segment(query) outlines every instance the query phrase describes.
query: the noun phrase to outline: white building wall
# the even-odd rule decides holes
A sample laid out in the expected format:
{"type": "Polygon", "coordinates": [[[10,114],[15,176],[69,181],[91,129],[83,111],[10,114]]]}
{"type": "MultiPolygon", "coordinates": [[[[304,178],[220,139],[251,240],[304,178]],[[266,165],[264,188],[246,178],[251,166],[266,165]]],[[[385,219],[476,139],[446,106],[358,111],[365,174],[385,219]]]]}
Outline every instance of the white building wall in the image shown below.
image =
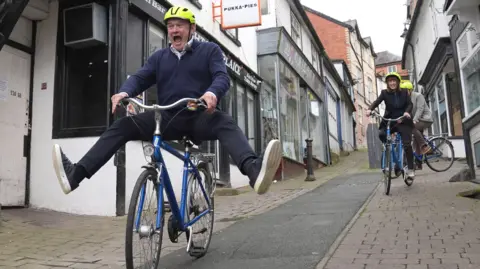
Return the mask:
{"type": "MultiPolygon", "coordinates": [[[[51,148],[54,143],[60,144],[69,158],[74,162],[78,161],[96,141],[98,137],[64,139],[52,139],[53,96],[54,92],[56,41],[58,14],[58,1],[52,1],[49,6],[49,17],[45,20],[38,22],[34,74],[32,130],[31,158],[31,193],[30,198],[31,206],[37,208],[43,208],[72,213],[95,215],[115,215],[116,187],[116,168],[113,164],[113,158],[90,179],[85,179],[77,190],[68,195],[63,194],[54,173],[51,157],[51,148]],[[47,83],[47,90],[40,89],[42,83],[47,83]]],[[[242,44],[241,48],[232,43],[224,34],[216,30],[219,26],[212,23],[211,8],[204,8],[199,16],[199,24],[206,29],[210,29],[215,37],[253,69],[257,70],[256,51],[256,38],[255,27],[239,29],[239,39],[242,44]]],[[[131,192],[145,162],[140,142],[128,142],[126,149],[126,200],[127,208],[130,201],[131,192]]],[[[176,195],[180,198],[182,167],[183,163],[168,153],[164,152],[164,156],[176,195]]],[[[231,179],[232,187],[239,187],[248,185],[248,178],[242,175],[236,166],[231,165],[231,179]]],[[[187,1],[171,1],[175,4],[189,5],[187,1]]]]}
{"type": "MultiPolygon", "coordinates": [[[[415,49],[415,56],[417,71],[416,69],[417,78],[420,78],[423,73],[433,51],[439,38],[449,36],[449,30],[448,23],[452,16],[446,16],[441,12],[438,11],[443,9],[444,0],[433,0],[431,1],[424,1],[420,9],[415,11],[420,13],[413,32],[410,42],[415,49]]],[[[406,61],[406,66],[409,70],[413,70],[412,56],[407,56],[406,61]]],[[[408,49],[407,55],[412,52],[410,46],[408,49]]]]}

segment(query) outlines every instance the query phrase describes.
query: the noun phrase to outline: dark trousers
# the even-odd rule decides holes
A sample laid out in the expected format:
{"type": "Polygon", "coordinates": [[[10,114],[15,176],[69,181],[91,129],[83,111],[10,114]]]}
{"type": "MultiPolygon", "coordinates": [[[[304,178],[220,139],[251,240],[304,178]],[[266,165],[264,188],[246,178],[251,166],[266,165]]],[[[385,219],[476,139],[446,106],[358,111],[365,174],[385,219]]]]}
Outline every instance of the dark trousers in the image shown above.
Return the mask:
{"type": "MultiPolygon", "coordinates": [[[[407,120],[399,124],[391,123],[390,135],[395,132],[399,132],[401,136],[402,140],[403,148],[406,156],[408,168],[409,170],[413,170],[414,167],[413,162],[413,151],[411,143],[412,131],[413,127],[413,123],[411,120],[407,120]]],[[[383,144],[386,142],[386,124],[382,121],[379,128],[379,137],[383,144]]]]}
{"type": "MultiPolygon", "coordinates": [[[[256,156],[243,132],[238,126],[231,116],[224,112],[216,110],[213,114],[208,114],[204,112],[188,112],[180,114],[172,119],[171,115],[166,113],[162,113],[161,129],[162,133],[162,140],[180,140],[185,136],[189,137],[193,142],[198,144],[202,141],[213,140],[219,140],[220,144],[225,147],[228,152],[243,174],[247,173],[242,167],[244,162],[249,159],[256,156]]],[[[95,144],[78,163],[86,169],[88,179],[94,175],[115,153],[120,147],[130,141],[137,140],[152,141],[153,135],[155,128],[154,111],[149,111],[130,117],[125,117],[115,121],[101,136],[95,144]]]]}

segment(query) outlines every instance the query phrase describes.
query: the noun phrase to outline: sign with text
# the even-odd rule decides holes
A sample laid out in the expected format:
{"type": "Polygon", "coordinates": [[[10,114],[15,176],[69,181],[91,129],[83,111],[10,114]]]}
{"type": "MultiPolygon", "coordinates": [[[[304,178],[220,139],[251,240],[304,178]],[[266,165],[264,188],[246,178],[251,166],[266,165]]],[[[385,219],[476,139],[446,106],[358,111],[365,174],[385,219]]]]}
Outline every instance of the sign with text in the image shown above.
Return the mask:
{"type": "Polygon", "coordinates": [[[154,0],[131,0],[131,3],[139,8],[156,20],[164,24],[164,19],[163,21],[164,16],[168,9],[156,1],[154,0]]]}
{"type": "Polygon", "coordinates": [[[320,87],[321,83],[319,76],[316,72],[308,63],[304,56],[294,45],[288,38],[285,33],[282,33],[280,41],[279,52],[285,59],[296,71],[311,88],[312,89],[316,89],[320,87]]]}
{"type": "Polygon", "coordinates": [[[221,25],[223,29],[229,29],[247,27],[254,26],[258,26],[262,24],[261,19],[262,18],[261,13],[260,0],[222,0],[221,13],[221,25]]]}

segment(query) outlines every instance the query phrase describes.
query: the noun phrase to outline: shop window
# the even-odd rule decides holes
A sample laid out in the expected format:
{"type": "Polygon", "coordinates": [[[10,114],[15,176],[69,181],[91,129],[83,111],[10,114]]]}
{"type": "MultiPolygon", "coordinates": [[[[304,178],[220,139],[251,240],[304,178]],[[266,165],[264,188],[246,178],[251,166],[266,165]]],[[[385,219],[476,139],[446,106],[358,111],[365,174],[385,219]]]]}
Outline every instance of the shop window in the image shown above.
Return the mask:
{"type": "Polygon", "coordinates": [[[302,43],[301,26],[299,21],[292,11],[290,14],[291,16],[291,36],[294,41],[298,46],[301,50],[302,48],[302,43]]]}
{"type": "MultiPolygon", "coordinates": [[[[164,31],[157,26],[150,23],[148,28],[148,56],[150,56],[157,51],[166,47],[166,35],[164,31]]],[[[155,84],[153,86],[146,90],[144,94],[145,98],[145,104],[150,105],[157,104],[157,89],[155,84]]]]}
{"type": "Polygon", "coordinates": [[[464,31],[458,40],[457,43],[458,58],[460,59],[460,65],[463,93],[466,110],[465,111],[465,116],[469,116],[480,107],[480,72],[478,68],[480,61],[479,41],[480,37],[473,25],[469,24],[464,31]]]}
{"type": "MultiPolygon", "coordinates": [[[[54,104],[53,137],[57,138],[91,136],[98,136],[106,129],[109,119],[109,85],[108,81],[109,59],[109,45],[97,45],[80,48],[72,48],[64,45],[64,23],[63,10],[68,7],[67,4],[72,5],[72,3],[61,3],[59,9],[59,16],[58,31],[56,78],[54,104]]],[[[108,18],[108,9],[106,17],[108,18]]]]}
{"type": "Polygon", "coordinates": [[[264,134],[263,135],[264,138],[262,148],[266,148],[269,141],[273,139],[279,139],[278,129],[277,106],[276,91],[266,82],[262,82],[262,88],[260,97],[261,99],[261,114],[264,134]]]}
{"type": "MultiPolygon", "coordinates": [[[[301,83],[300,89],[299,94],[300,92],[300,104],[299,102],[300,109],[299,114],[300,112],[300,120],[301,134],[300,141],[302,146],[301,146],[300,150],[302,151],[300,153],[303,159],[306,157],[306,142],[305,140],[310,137],[311,137],[312,133],[310,131],[309,127],[309,123],[310,119],[309,118],[308,103],[307,85],[303,83],[301,83]]],[[[317,143],[320,141],[314,141],[317,143]]]]}
{"type": "Polygon", "coordinates": [[[308,120],[309,124],[310,137],[313,138],[312,147],[313,157],[318,160],[322,161],[326,163],[326,151],[325,149],[326,145],[325,134],[324,130],[326,129],[324,126],[323,118],[321,117],[322,105],[321,101],[315,95],[311,90],[308,90],[309,110],[309,116],[308,120]]]}
{"type": "Polygon", "coordinates": [[[451,132],[453,136],[463,136],[462,124],[461,107],[460,90],[457,85],[456,73],[452,72],[445,75],[446,85],[446,92],[448,96],[449,110],[451,121],[451,132]]]}
{"type": "Polygon", "coordinates": [[[247,137],[250,145],[254,150],[256,149],[256,145],[255,141],[256,135],[256,130],[255,103],[255,97],[252,92],[248,91],[247,94],[247,127],[248,133],[247,137]]]}
{"type": "Polygon", "coordinates": [[[246,117],[245,112],[246,108],[245,99],[245,87],[237,83],[237,101],[236,99],[237,107],[237,123],[240,128],[241,128],[245,135],[247,135],[246,130],[246,117]]]}
{"type": "Polygon", "coordinates": [[[298,121],[299,117],[299,95],[298,90],[299,84],[297,75],[282,61],[280,61],[280,122],[282,130],[283,146],[284,155],[294,160],[301,161],[299,154],[301,145],[300,142],[300,134],[298,121]]]}
{"type": "Polygon", "coordinates": [[[260,0],[261,14],[264,15],[268,14],[269,12],[268,4],[268,0],[260,0]]]}
{"type": "Polygon", "coordinates": [[[437,95],[437,91],[435,87],[429,94],[428,97],[429,103],[430,101],[430,106],[432,113],[432,117],[433,123],[431,127],[431,130],[432,134],[440,134],[440,124],[438,118],[438,110],[437,95]]]}
{"type": "Polygon", "coordinates": [[[440,132],[449,134],[448,129],[447,106],[446,105],[445,92],[443,80],[443,75],[442,77],[441,75],[436,84],[437,91],[438,97],[438,110],[439,115],[438,115],[440,120],[439,122],[440,128],[440,132]]]}

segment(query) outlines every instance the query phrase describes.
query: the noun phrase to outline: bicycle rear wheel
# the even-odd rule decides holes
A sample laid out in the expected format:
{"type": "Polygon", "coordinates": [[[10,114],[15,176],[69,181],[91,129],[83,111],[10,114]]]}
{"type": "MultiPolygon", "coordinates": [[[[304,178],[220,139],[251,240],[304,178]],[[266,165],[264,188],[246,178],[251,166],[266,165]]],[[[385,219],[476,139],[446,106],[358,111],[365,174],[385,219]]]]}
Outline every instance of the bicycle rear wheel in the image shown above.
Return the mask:
{"type": "Polygon", "coordinates": [[[427,142],[432,149],[432,153],[426,155],[425,161],[428,167],[434,171],[439,172],[443,172],[448,170],[453,164],[455,156],[453,146],[449,140],[443,137],[435,137],[427,142]],[[440,168],[436,166],[440,163],[440,168]],[[437,156],[432,158],[432,155],[437,156]]]}
{"type": "Polygon", "coordinates": [[[391,160],[391,145],[386,145],[385,150],[385,166],[383,178],[384,184],[384,191],[385,195],[389,195],[390,194],[391,184],[392,163],[391,160]]]}
{"type": "Polygon", "coordinates": [[[190,242],[188,252],[190,256],[198,258],[203,257],[207,252],[210,244],[213,231],[214,219],[214,196],[213,189],[214,191],[213,180],[211,174],[209,171],[208,164],[204,162],[198,164],[197,168],[201,178],[199,179],[192,173],[189,178],[187,189],[187,202],[185,218],[187,223],[192,220],[203,212],[209,207],[199,183],[200,179],[210,203],[210,212],[204,215],[191,226],[191,234],[189,229],[186,232],[187,242],[190,242]]]}
{"type": "Polygon", "coordinates": [[[163,236],[164,218],[164,210],[163,195],[159,195],[158,191],[157,176],[157,172],[152,169],[146,169],[141,174],[137,180],[136,184],[133,189],[128,212],[126,230],[125,254],[126,260],[126,269],[141,268],[157,268],[159,263],[163,236]],[[138,247],[139,251],[145,250],[147,255],[144,258],[134,256],[134,240],[139,238],[139,241],[148,241],[138,247]],[[160,227],[157,231],[156,226],[157,214],[160,214],[160,227]],[[141,213],[138,225],[136,225],[138,210],[140,207],[141,213]],[[153,207],[149,208],[152,202],[147,201],[148,198],[152,198],[153,195],[153,207]],[[157,207],[160,203],[160,208],[157,207]],[[159,199],[161,200],[159,204],[159,199]]]}

